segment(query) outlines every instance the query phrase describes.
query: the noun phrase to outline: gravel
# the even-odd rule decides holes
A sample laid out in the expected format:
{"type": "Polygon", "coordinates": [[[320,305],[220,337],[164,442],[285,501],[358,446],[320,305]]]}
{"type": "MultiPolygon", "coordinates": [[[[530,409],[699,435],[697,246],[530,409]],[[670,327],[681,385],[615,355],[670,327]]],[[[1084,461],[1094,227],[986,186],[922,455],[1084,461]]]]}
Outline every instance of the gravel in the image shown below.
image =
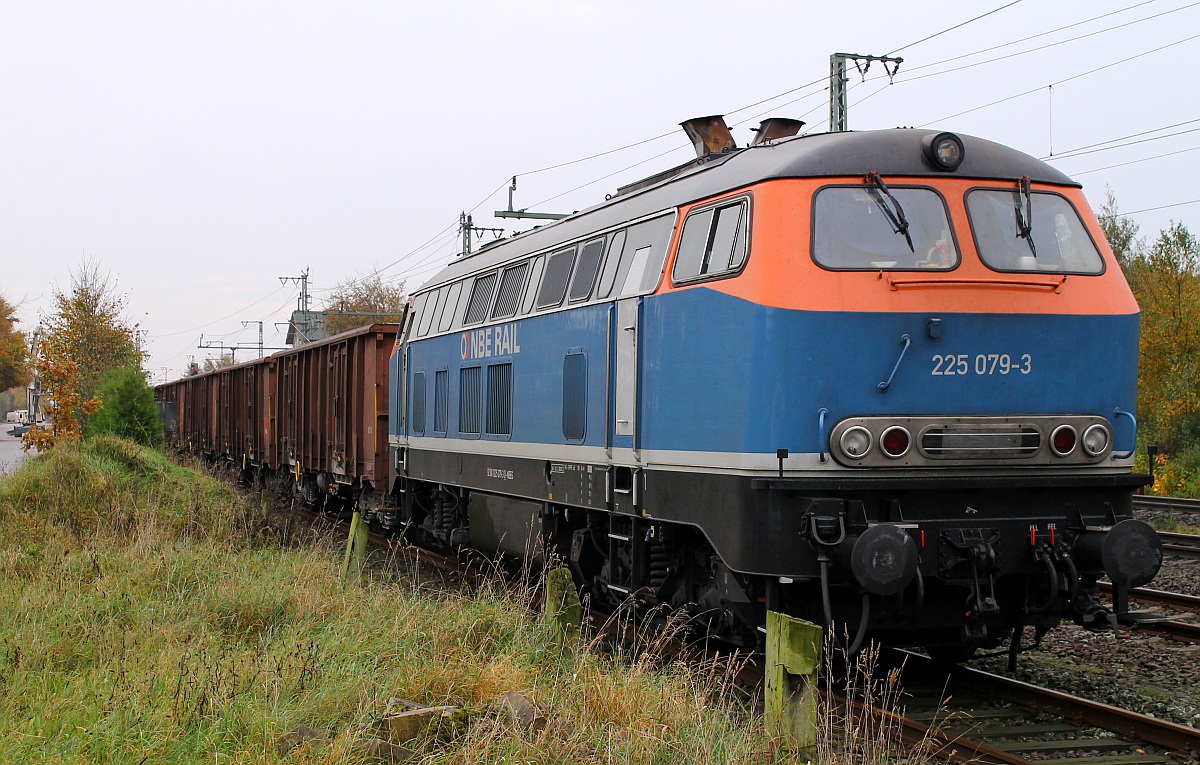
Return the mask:
{"type": "MultiPolygon", "coordinates": [[[[1007,655],[995,655],[970,661],[971,666],[1200,729],[1200,646],[1148,635],[1122,626],[1120,640],[1110,632],[1093,633],[1072,625],[1063,625],[1048,634],[1039,648],[1023,651],[1016,675],[1007,672],[1007,655]]],[[[1159,575],[1149,587],[1200,596],[1200,560],[1168,556],[1159,575]]],[[[1143,609],[1193,621],[1200,621],[1197,615],[1176,614],[1164,609],[1143,609]]],[[[1032,640],[1033,630],[1025,632],[1025,640],[1032,640]]]]}

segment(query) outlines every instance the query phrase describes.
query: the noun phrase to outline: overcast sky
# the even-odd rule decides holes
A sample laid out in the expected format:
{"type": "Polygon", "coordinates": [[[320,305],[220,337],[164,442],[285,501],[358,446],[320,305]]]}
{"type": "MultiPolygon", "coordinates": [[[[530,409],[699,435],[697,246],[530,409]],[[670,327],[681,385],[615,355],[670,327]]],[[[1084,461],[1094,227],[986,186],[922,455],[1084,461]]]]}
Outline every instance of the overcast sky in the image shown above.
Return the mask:
{"type": "Polygon", "coordinates": [[[267,346],[277,345],[298,290],[277,280],[309,268],[316,300],[345,278],[382,268],[383,277],[417,287],[458,251],[458,212],[473,209],[477,225],[513,228],[490,214],[506,205],[507,180],[518,173],[517,207],[568,212],[590,206],[619,186],[693,157],[678,123],[690,117],[724,113],[742,145],[761,116],[802,117],[813,132],[828,129],[827,82],[830,53],[899,54],[905,61],[890,87],[876,63],[863,84],[851,77],[851,129],[929,126],[985,137],[1041,157],[1104,142],[1117,147],[1059,159],[1054,164],[1083,183],[1095,207],[1108,185],[1149,236],[1174,219],[1200,227],[1200,88],[1194,71],[1200,55],[1200,2],[1103,0],[912,2],[546,1],[472,2],[133,2],[0,0],[0,293],[19,307],[27,330],[85,257],[101,263],[128,296],[128,317],[146,329],[151,372],[177,377],[190,356],[206,357],[197,341],[255,344],[258,329],[241,321],[265,321],[267,346]],[[554,170],[534,171],[644,141],[639,145],[554,170]]]}

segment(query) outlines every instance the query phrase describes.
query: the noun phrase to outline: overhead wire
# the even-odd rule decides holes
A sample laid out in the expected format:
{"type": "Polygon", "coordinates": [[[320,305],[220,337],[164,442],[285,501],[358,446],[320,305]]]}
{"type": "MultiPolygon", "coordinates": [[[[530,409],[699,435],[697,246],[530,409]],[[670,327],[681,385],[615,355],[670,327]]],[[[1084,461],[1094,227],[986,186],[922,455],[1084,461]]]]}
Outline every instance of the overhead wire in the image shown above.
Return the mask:
{"type": "MultiPolygon", "coordinates": [[[[1101,151],[1107,148],[1113,148],[1137,144],[1145,141],[1135,141],[1127,143],[1117,143],[1117,142],[1194,123],[1200,122],[1200,118],[1198,118],[1132,134],[1087,145],[1064,151],[1057,154],[1040,157],[1044,161],[1074,157],[1094,152],[1088,150],[1101,151]],[[1105,144],[1117,144],[1103,148],[1105,144]]],[[[1196,131],[1197,129],[1185,131],[1144,139],[1150,141],[1196,131]]]]}
{"type": "Polygon", "coordinates": [[[1200,203],[1200,199],[1194,199],[1188,201],[1141,209],[1123,213],[1120,214],[1126,216],[1147,212],[1183,206],[1200,203]]]}
{"type": "Polygon", "coordinates": [[[928,41],[947,33],[955,30],[1017,4],[1023,0],[1013,0],[1013,1],[948,28],[896,49],[884,55],[893,56],[897,53],[928,41]]]}
{"type": "MultiPolygon", "coordinates": [[[[601,157],[605,157],[615,153],[651,143],[654,141],[672,137],[672,135],[678,134],[677,131],[672,131],[634,141],[628,144],[604,151],[597,152],[587,156],[564,162],[560,162],[531,170],[527,170],[522,173],[516,173],[517,176],[533,175],[547,171],[568,167],[573,164],[577,164],[601,157]]],[[[996,13],[1002,11],[1006,8],[1019,4],[1023,0],[1014,0],[997,8],[992,8],[992,10],[954,25],[923,38],[915,42],[909,43],[904,47],[896,49],[896,52],[917,46],[922,43],[960,28],[985,17],[991,16],[992,13],[996,13]]],[[[737,114],[746,110],[754,108],[792,94],[797,91],[826,82],[826,78],[819,78],[812,81],[781,92],[772,96],[750,103],[736,109],[727,110],[726,116],[737,114]]],[[[1140,5],[1144,5],[1147,2],[1152,2],[1157,0],[1146,0],[1140,5]]],[[[748,120],[744,120],[737,125],[739,125],[748,120]]],[[[781,104],[781,106],[787,106],[787,104],[781,104]]],[[[891,52],[887,55],[894,55],[891,52]]]]}
{"type": "Polygon", "coordinates": [[[246,306],[218,319],[206,323],[189,329],[175,332],[159,334],[154,334],[153,338],[158,339],[191,333],[228,319],[240,313],[242,313],[272,297],[281,290],[287,289],[287,285],[282,285],[274,291],[246,306]]]}
{"type": "Polygon", "coordinates": [[[1110,63],[1102,65],[1054,82],[1047,85],[1043,85],[994,101],[949,115],[924,123],[918,127],[923,127],[987,108],[1046,89],[1048,87],[1056,87],[1060,85],[1137,59],[1200,38],[1200,33],[1110,63]]]}
{"type": "Polygon", "coordinates": [[[1069,173],[1070,177],[1074,177],[1092,173],[1131,165],[1162,158],[1190,152],[1200,150],[1200,146],[1196,146],[1188,148],[1156,155],[1139,159],[1078,172],[1069,173]]]}
{"type": "MultiPolygon", "coordinates": [[[[1193,2],[1186,5],[1156,14],[1055,42],[1000,56],[914,77],[910,76],[912,72],[929,68],[953,61],[978,55],[984,51],[978,51],[937,62],[909,68],[901,82],[908,83],[997,62],[1067,44],[1131,26],[1140,23],[1191,8],[1196,7],[1200,2],[1193,2]]],[[[1022,40],[1008,43],[985,50],[992,50],[1032,39],[1028,37],[1022,40]]],[[[1033,36],[1040,37],[1053,32],[1033,36]]],[[[882,79],[882,75],[871,79],[882,79]]]]}

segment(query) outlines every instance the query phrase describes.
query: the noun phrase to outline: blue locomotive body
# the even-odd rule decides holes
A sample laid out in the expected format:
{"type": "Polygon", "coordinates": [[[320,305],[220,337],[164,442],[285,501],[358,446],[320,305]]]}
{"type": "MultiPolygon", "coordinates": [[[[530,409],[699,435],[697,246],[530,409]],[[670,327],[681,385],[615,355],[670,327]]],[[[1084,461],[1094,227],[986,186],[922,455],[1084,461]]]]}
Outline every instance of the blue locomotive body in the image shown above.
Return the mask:
{"type": "Polygon", "coordinates": [[[385,524],[407,523],[435,543],[565,560],[593,599],[684,609],[726,638],[752,642],[768,608],[900,642],[972,648],[1071,618],[1094,628],[1111,624],[1111,611],[1095,598],[1097,578],[1106,575],[1124,589],[1152,579],[1162,557],[1154,532],[1130,517],[1130,494],[1146,480],[1132,472],[1138,333],[1137,307],[1075,183],[1034,159],[984,141],[957,137],[960,164],[945,168],[926,148],[950,135],[901,130],[786,139],[699,160],[583,212],[454,262],[418,292],[392,362],[390,440],[394,468],[385,524]],[[1019,238],[992,222],[1006,215],[1029,224],[1019,238]]]}

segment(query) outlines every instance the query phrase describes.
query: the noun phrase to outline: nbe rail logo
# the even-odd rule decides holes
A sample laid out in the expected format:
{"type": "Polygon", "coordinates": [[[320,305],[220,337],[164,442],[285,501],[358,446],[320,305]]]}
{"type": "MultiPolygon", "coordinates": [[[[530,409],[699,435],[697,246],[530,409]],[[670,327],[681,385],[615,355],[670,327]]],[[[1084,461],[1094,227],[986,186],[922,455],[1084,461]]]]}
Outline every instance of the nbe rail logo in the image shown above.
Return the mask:
{"type": "Polygon", "coordinates": [[[520,353],[520,347],[517,340],[517,325],[513,323],[500,325],[464,332],[461,337],[460,346],[462,360],[483,359],[520,353]]]}

